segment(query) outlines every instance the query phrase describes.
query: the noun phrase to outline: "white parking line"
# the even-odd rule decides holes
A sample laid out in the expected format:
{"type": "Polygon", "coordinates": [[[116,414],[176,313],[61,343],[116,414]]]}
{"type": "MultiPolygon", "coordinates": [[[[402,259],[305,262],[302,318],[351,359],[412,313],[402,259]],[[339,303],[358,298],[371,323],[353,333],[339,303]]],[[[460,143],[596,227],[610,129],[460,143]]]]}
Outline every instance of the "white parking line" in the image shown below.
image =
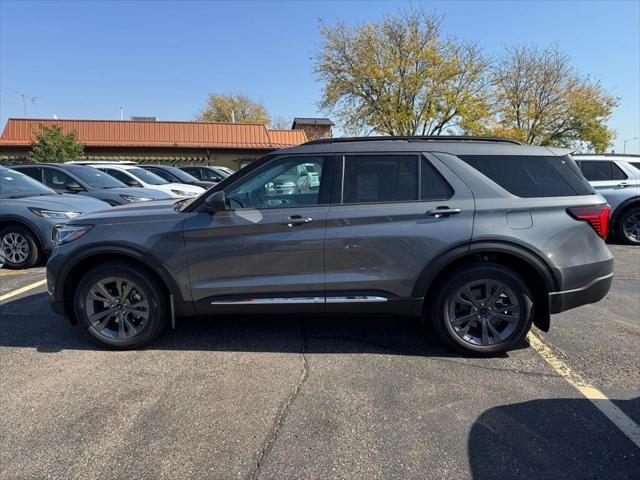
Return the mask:
{"type": "Polygon", "coordinates": [[[21,294],[28,291],[46,284],[48,282],[44,279],[39,281],[9,292],[5,294],[0,295],[0,302],[21,294]]]}
{"type": "Polygon", "coordinates": [[[562,359],[558,357],[548,345],[534,332],[530,331],[528,337],[531,346],[541,355],[543,359],[571,385],[589,400],[612,422],[640,449],[640,427],[608,398],[604,393],[584,380],[565,363],[562,359]]]}

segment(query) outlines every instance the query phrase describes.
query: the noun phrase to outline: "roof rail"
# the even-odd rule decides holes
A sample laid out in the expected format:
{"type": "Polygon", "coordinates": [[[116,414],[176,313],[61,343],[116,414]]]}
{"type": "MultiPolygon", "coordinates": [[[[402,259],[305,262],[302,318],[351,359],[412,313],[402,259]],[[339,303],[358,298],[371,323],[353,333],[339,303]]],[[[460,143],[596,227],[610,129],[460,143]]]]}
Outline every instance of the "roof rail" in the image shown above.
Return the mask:
{"type": "Polygon", "coordinates": [[[304,145],[339,143],[378,141],[393,141],[422,142],[434,141],[438,142],[478,141],[486,142],[505,143],[524,145],[522,142],[512,139],[496,137],[468,136],[445,135],[441,136],[379,136],[357,137],[343,137],[308,141],[304,145]]]}

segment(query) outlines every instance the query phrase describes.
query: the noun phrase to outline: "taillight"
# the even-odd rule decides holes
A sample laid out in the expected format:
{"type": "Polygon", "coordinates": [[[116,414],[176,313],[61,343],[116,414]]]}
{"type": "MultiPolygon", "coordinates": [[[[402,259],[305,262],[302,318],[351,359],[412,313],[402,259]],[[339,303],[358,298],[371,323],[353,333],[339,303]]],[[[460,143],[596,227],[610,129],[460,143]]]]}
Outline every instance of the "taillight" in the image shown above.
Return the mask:
{"type": "Polygon", "coordinates": [[[567,208],[567,210],[570,215],[579,220],[587,221],[601,238],[606,239],[608,232],[608,225],[610,213],[610,206],[606,204],[603,205],[587,206],[567,208]]]}

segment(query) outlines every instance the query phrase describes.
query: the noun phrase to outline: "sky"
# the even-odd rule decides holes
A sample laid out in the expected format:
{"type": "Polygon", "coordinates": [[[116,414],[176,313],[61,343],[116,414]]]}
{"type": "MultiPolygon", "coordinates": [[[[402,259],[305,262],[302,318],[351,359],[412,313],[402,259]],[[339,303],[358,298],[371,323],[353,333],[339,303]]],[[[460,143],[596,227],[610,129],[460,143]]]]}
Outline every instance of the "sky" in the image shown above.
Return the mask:
{"type": "MultiPolygon", "coordinates": [[[[242,93],[263,102],[272,115],[288,118],[331,115],[317,109],[322,90],[313,73],[313,55],[322,43],[318,24],[341,22],[351,25],[378,20],[405,7],[420,5],[443,16],[443,33],[478,43],[487,55],[496,56],[508,45],[534,45],[543,47],[555,43],[570,56],[576,71],[599,80],[607,91],[621,99],[609,123],[617,133],[614,151],[623,152],[623,140],[640,137],[640,1],[530,1],[433,1],[429,2],[247,1],[226,2],[202,1],[44,1],[40,2],[0,0],[0,123],[3,129],[8,117],[24,117],[23,94],[36,100],[27,102],[28,118],[120,119],[120,107],[124,107],[124,116],[156,116],[163,120],[193,120],[211,92],[242,93]]],[[[640,153],[640,139],[626,143],[626,153],[640,153]]]]}

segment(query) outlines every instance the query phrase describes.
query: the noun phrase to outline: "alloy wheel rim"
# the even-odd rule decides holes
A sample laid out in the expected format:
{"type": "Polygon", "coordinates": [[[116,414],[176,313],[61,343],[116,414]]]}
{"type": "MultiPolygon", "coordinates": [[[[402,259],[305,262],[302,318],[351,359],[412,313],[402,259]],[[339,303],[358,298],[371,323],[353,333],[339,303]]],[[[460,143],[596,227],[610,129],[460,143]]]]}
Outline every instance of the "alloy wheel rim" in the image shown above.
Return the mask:
{"type": "Polygon", "coordinates": [[[484,279],[467,283],[457,291],[448,304],[449,322],[452,329],[459,338],[465,342],[477,346],[486,347],[495,345],[503,342],[510,338],[519,325],[522,309],[514,292],[505,284],[496,280],[484,279]]]}
{"type": "Polygon", "coordinates": [[[13,264],[19,264],[24,262],[29,257],[30,251],[30,246],[28,241],[22,234],[15,232],[11,232],[5,235],[4,235],[0,243],[2,250],[5,255],[7,261],[13,264]]]}
{"type": "Polygon", "coordinates": [[[623,230],[626,237],[630,240],[634,242],[640,242],[640,212],[633,214],[626,218],[623,224],[623,230]]]}
{"type": "Polygon", "coordinates": [[[87,317],[92,327],[100,335],[112,339],[121,340],[130,338],[142,332],[148,323],[150,311],[148,299],[141,288],[133,281],[120,277],[108,277],[95,282],[90,288],[85,301],[85,309],[87,317]]]}

